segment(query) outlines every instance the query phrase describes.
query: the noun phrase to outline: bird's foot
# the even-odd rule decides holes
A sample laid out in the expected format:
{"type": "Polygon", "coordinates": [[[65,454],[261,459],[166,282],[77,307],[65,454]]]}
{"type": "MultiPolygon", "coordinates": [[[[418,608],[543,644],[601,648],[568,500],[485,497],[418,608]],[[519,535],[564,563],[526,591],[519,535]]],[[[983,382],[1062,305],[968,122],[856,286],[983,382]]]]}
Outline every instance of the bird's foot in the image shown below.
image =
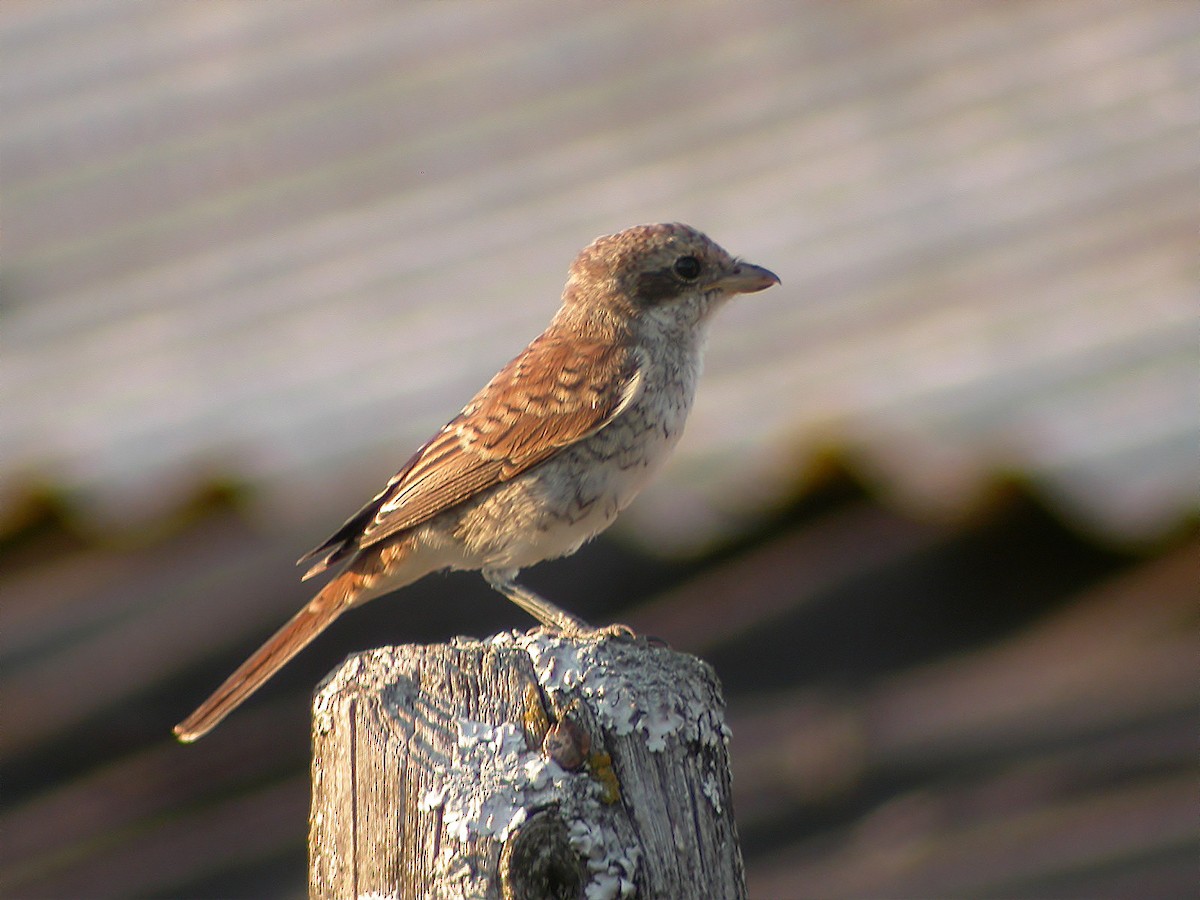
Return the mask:
{"type": "Polygon", "coordinates": [[[611,638],[625,640],[636,640],[638,636],[634,630],[629,626],[622,623],[614,623],[607,626],[591,629],[586,636],[600,638],[611,638]]]}
{"type": "Polygon", "coordinates": [[[579,627],[563,628],[556,625],[538,625],[527,630],[526,634],[531,637],[544,636],[598,640],[610,638],[630,641],[638,639],[638,635],[630,626],[619,623],[615,623],[607,626],[597,627],[586,625],[579,627]]]}

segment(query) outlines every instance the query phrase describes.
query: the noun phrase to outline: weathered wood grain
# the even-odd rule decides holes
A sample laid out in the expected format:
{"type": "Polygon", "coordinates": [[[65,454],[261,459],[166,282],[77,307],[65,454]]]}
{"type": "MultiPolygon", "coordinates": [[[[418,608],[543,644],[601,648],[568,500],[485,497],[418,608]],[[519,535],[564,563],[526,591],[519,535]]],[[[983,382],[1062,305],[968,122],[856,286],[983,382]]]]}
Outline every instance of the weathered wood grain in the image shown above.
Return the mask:
{"type": "Polygon", "coordinates": [[[504,633],[487,641],[460,639],[448,644],[383,648],[352,656],[325,681],[314,700],[309,894],[320,899],[361,896],[518,898],[745,897],[744,872],[730,800],[729,761],[720,687],[710,667],[697,659],[644,641],[619,638],[577,639],[504,633]]]}

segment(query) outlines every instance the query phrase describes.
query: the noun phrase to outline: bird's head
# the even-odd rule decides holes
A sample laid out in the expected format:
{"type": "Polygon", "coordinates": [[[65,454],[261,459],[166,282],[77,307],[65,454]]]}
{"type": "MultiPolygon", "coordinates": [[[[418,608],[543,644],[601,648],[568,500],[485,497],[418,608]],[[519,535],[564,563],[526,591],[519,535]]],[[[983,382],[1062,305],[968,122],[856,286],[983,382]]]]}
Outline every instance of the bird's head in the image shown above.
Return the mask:
{"type": "Polygon", "coordinates": [[[641,322],[695,327],[703,323],[715,308],[735,294],[761,291],[781,281],[773,272],[733,257],[704,234],[688,226],[676,223],[637,226],[595,239],[572,263],[563,298],[563,312],[573,317],[580,315],[609,318],[635,326],[641,322]]]}

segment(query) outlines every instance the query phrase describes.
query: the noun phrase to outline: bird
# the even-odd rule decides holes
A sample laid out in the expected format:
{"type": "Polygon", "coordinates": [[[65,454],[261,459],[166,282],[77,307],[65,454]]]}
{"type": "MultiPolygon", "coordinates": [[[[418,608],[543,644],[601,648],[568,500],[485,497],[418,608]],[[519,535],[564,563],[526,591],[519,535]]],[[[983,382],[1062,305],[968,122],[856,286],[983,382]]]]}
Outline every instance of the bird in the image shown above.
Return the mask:
{"type": "Polygon", "coordinates": [[[419,448],[379,492],[325,541],[297,561],[310,564],[304,579],[341,567],[320,591],[173,731],[180,742],[189,743],[209,732],[345,611],[441,570],[476,570],[495,589],[551,630],[581,637],[601,631],[517,583],[517,572],[544,560],[568,555],[611,525],[677,445],[694,398],[710,322],[716,310],[734,295],[759,292],[781,282],[773,272],[730,255],[702,232],[681,223],[639,225],[599,237],[581,251],[570,266],[560,306],[546,329],[492,378],[445,426],[419,448]]]}

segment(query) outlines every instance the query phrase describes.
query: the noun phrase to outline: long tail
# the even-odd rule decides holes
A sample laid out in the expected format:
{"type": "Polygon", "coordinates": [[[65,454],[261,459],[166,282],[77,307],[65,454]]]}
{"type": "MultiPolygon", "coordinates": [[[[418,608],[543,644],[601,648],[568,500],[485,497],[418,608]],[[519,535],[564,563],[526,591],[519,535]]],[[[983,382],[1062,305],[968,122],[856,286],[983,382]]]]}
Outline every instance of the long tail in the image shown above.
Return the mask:
{"type": "Polygon", "coordinates": [[[303,608],[253,654],[202,704],[173,730],[180,742],[190,743],[206,734],[256,691],[294,656],[311,642],[343,612],[354,605],[373,579],[371,573],[358,571],[353,566],[334,578],[303,608]]]}

